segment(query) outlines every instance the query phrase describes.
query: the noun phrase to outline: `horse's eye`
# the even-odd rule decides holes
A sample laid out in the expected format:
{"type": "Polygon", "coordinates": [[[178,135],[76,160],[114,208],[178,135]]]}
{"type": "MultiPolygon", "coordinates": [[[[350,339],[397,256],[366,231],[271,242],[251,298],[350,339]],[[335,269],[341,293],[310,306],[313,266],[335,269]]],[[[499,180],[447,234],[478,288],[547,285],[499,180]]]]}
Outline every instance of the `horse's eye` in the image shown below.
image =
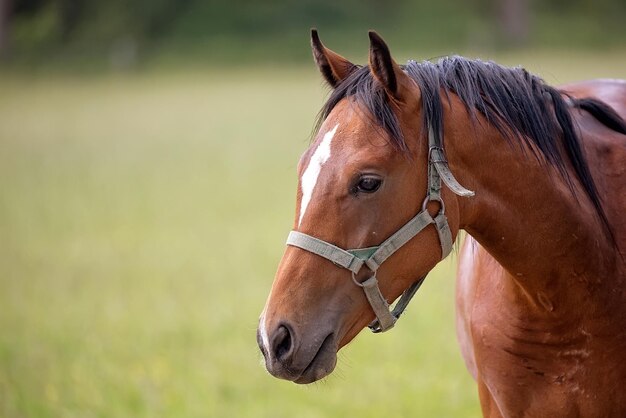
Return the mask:
{"type": "Polygon", "coordinates": [[[380,178],[370,175],[365,175],[367,176],[362,176],[359,180],[356,188],[358,192],[368,193],[372,193],[376,191],[380,186],[382,184],[382,180],[380,178]]]}

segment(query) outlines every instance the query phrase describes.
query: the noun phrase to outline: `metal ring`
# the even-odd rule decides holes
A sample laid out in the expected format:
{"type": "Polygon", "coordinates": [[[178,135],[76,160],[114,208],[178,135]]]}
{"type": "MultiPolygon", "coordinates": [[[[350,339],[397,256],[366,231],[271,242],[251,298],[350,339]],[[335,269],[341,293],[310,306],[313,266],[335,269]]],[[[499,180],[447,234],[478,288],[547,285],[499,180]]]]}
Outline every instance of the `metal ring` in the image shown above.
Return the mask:
{"type": "Polygon", "coordinates": [[[437,198],[433,199],[430,195],[427,195],[424,200],[422,204],[422,211],[425,211],[427,208],[427,204],[431,201],[435,201],[439,202],[440,206],[438,213],[439,214],[445,214],[445,204],[442,198],[437,198]]]}
{"type": "Polygon", "coordinates": [[[358,282],[356,278],[356,274],[353,272],[351,272],[353,282],[358,286],[362,288],[363,286],[362,284],[358,282]]]}
{"type": "MultiPolygon", "coordinates": [[[[358,286],[362,288],[364,287],[362,283],[358,282],[356,278],[356,274],[355,273],[351,271],[352,279],[353,282],[358,286]]],[[[373,271],[373,272],[372,276],[369,277],[376,277],[376,271],[373,271]]]]}

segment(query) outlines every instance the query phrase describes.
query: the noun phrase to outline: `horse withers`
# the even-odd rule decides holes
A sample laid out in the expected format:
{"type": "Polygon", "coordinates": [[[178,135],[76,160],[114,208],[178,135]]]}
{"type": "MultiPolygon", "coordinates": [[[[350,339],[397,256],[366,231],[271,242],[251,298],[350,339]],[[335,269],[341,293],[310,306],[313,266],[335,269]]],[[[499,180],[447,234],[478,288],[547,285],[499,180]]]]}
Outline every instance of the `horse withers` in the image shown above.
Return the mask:
{"type": "Polygon", "coordinates": [[[554,88],[521,68],[505,68],[494,63],[455,57],[400,66],[394,61],[384,40],[370,31],[369,66],[356,65],[326,48],[313,30],[312,43],[314,59],[332,91],[321,113],[317,136],[298,164],[297,216],[261,318],[256,336],[270,374],[299,383],[311,383],[333,372],[339,350],[369,324],[376,333],[391,328],[427,273],[448,253],[461,228],[469,234],[460,252],[457,285],[457,332],[464,360],[477,382],[483,414],[489,417],[545,416],[626,417],[626,187],[626,81],[598,80],[554,88]],[[388,304],[402,295],[398,307],[389,313],[388,304]]]}

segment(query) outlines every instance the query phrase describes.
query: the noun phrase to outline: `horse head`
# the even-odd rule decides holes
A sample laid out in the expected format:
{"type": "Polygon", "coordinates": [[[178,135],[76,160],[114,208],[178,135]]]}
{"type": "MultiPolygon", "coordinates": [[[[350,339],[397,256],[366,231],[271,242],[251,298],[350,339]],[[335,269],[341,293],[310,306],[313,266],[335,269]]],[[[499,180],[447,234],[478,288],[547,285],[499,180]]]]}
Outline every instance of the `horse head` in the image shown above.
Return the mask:
{"type": "Polygon", "coordinates": [[[449,190],[441,187],[439,176],[446,182],[447,166],[441,145],[419,118],[422,104],[418,86],[393,59],[385,42],[374,32],[370,32],[369,66],[358,66],[325,47],[313,29],[311,43],[316,64],[333,91],[322,116],[317,135],[301,158],[297,168],[299,178],[294,226],[261,317],[257,337],[268,370],[272,375],[299,383],[310,383],[328,375],[336,366],[337,352],[377,317],[379,330],[389,328],[396,321],[388,312],[387,305],[420,280],[447,254],[458,231],[459,222],[457,196],[449,190]]]}

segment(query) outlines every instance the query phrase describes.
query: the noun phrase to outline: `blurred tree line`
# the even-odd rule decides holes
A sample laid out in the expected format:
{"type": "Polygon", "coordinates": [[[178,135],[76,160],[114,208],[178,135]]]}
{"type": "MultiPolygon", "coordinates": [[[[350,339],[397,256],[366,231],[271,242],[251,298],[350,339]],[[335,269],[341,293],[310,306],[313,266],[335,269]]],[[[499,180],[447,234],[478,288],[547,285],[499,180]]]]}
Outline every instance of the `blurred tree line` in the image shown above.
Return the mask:
{"type": "Polygon", "coordinates": [[[343,39],[344,44],[337,47],[351,48],[357,36],[363,38],[367,29],[376,28],[397,45],[431,51],[445,46],[460,49],[503,48],[534,45],[559,47],[566,46],[590,47],[624,45],[626,37],[626,0],[386,0],[229,0],[0,0],[0,56],[7,60],[31,62],[82,57],[89,58],[105,56],[114,66],[127,66],[156,55],[170,55],[181,58],[195,55],[209,61],[233,60],[284,59],[295,60],[309,58],[307,32],[309,27],[318,26],[324,38],[343,39]]]}

